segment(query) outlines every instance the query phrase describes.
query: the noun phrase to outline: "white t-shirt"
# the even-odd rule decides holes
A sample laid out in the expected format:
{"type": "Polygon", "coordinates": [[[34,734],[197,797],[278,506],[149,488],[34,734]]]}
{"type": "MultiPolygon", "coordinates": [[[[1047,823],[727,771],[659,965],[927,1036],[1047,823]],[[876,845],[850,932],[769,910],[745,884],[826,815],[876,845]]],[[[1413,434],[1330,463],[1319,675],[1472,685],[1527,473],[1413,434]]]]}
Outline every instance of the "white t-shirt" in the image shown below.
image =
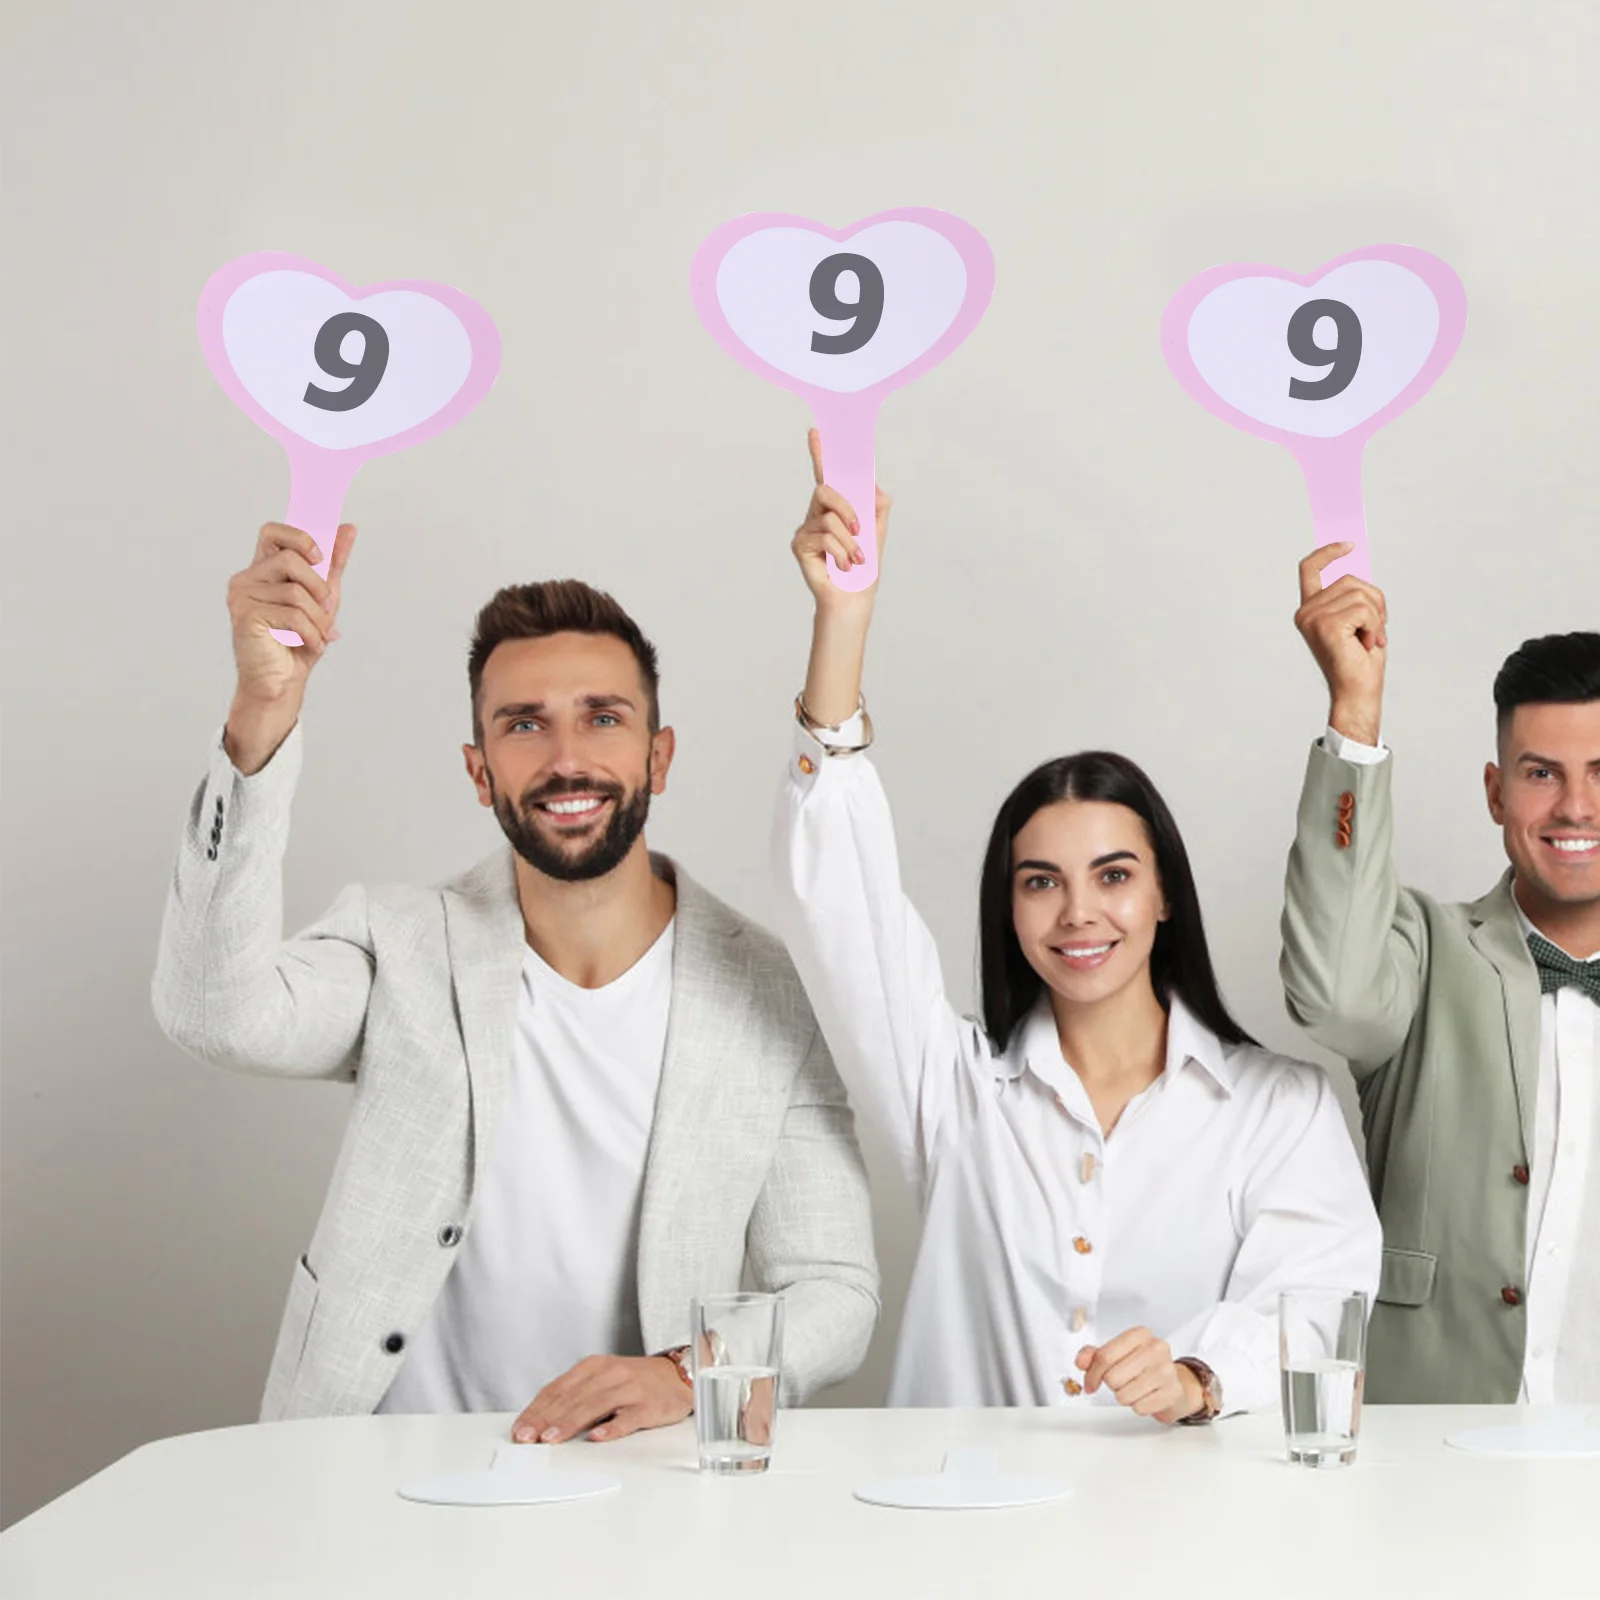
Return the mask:
{"type": "Polygon", "coordinates": [[[641,1195],[670,1009],[674,926],[671,922],[655,943],[624,975],[599,989],[584,989],[557,975],[530,947],[525,953],[507,1090],[496,1138],[456,1263],[378,1411],[383,1412],[521,1411],[542,1387],[588,1355],[642,1355],[635,1272],[641,1195]]]}

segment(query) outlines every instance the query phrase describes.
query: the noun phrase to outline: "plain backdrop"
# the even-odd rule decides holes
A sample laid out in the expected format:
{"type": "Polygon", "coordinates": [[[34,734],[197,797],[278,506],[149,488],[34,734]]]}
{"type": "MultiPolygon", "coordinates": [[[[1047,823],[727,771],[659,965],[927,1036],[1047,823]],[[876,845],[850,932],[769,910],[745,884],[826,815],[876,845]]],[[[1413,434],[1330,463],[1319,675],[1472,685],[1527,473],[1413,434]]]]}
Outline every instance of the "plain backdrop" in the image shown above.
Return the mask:
{"type": "MultiPolygon", "coordinates": [[[[686,276],[697,241],[736,213],[778,208],[840,225],[891,205],[936,204],[978,225],[999,263],[991,311],[955,357],[884,406],[878,469],[897,506],[866,681],[911,891],[940,941],[954,998],[971,1004],[977,863],[996,802],[1030,764],[1073,748],[1108,744],[1147,764],[1187,834],[1227,994],[1251,1030],[1303,1054],[1276,981],[1280,887],[1306,749],[1326,716],[1320,679],[1291,625],[1309,510],[1294,460],[1206,415],[1168,376],[1156,336],[1162,306],[1190,275],[1223,260],[1305,269],[1364,244],[1405,241],[1440,253],[1465,279],[1472,312],[1461,352],[1434,392],[1370,445],[1365,486],[1376,569],[1392,604],[1389,710],[1403,876],[1447,897],[1477,896],[1504,864],[1480,794],[1493,671],[1523,637],[1598,621],[1596,187],[1600,13],[1592,3],[1381,0],[1064,3],[452,0],[11,1],[4,25],[4,1013],[3,1514],[13,1520],[147,1439],[254,1417],[292,1261],[309,1236],[350,1100],[347,1089],[236,1077],[188,1059],[156,1030],[147,995],[163,894],[182,819],[232,689],[224,586],[287,499],[284,453],[227,402],[199,357],[193,305],[215,267],[256,248],[308,254],[354,282],[414,276],[456,284],[487,306],[504,334],[504,372],[484,406],[451,434],[362,469],[346,507],[362,529],[336,649],[313,678],[285,896],[290,927],[310,921],[348,881],[438,881],[499,841],[462,773],[466,636],[475,609],[502,582],[576,574],[614,591],[656,640],[680,755],[648,836],[739,909],[767,916],[766,836],[810,614],[786,544],[807,500],[806,408],[731,362],[696,322],[686,276]]],[[[886,1310],[868,1365],[830,1401],[879,1402],[916,1230],[908,1199],[873,1146],[886,1310]]]]}

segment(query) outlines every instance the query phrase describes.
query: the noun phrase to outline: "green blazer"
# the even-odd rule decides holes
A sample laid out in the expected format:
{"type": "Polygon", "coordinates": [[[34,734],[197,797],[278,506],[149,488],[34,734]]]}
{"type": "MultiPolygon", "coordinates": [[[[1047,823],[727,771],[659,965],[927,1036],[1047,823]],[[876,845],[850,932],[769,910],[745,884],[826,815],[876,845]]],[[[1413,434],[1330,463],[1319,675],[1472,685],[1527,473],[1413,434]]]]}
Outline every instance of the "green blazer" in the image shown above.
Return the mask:
{"type": "Polygon", "coordinates": [[[1372,1189],[1385,1233],[1381,1279],[1369,1333],[1367,1399],[1381,1403],[1507,1403],[1518,1398],[1526,1339],[1525,1242],[1539,1052],[1540,987],[1511,896],[1511,872],[1475,903],[1444,905],[1397,883],[1392,858],[1391,758],[1368,766],[1337,760],[1317,743],[1311,751],[1287,875],[1281,971],[1290,1013],[1317,1043],[1345,1057],[1358,1086],[1372,1189]]]}

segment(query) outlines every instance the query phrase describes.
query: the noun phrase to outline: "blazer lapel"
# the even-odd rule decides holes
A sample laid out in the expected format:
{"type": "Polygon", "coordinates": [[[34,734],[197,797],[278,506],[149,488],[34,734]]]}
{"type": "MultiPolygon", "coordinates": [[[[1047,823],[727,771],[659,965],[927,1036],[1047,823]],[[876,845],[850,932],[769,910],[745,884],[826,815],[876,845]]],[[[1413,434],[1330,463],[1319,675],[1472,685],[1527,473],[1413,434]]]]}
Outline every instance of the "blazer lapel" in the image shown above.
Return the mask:
{"type": "Polygon", "coordinates": [[[1509,870],[1495,889],[1473,905],[1469,912],[1471,944],[1495,967],[1501,981],[1511,1063],[1525,1150],[1533,1149],[1536,1087],[1538,1078],[1539,1007],[1540,993],[1536,971],[1519,921],[1511,890],[1512,874],[1509,870]]]}
{"type": "Polygon", "coordinates": [[[468,1074],[471,1109],[471,1147],[469,1159],[469,1195],[476,1194],[503,1099],[508,1072],[525,937],[510,851],[506,848],[445,887],[444,900],[451,971],[468,1074]]]}
{"type": "Polygon", "coordinates": [[[730,925],[717,902],[664,857],[652,857],[658,871],[676,881],[676,898],[671,995],[667,1035],[643,1184],[636,1278],[641,1322],[649,1349],[653,1327],[670,1340],[687,1314],[670,1266],[679,1256],[671,1236],[680,1192],[706,1143],[705,1112],[727,1053],[737,1042],[729,1036],[730,1008],[718,1004],[720,985],[730,963],[728,945],[737,925],[730,925]]]}

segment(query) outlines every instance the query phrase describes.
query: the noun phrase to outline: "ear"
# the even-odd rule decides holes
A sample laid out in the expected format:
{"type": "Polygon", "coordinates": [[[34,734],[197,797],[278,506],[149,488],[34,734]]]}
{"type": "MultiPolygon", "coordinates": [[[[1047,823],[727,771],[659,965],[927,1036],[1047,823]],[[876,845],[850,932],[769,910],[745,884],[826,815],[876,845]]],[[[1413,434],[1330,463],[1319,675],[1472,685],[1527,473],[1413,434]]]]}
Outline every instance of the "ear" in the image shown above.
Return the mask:
{"type": "Polygon", "coordinates": [[[475,744],[465,744],[462,748],[467,772],[476,789],[480,806],[492,807],[493,799],[486,759],[481,749],[475,744]]]}
{"type": "Polygon", "coordinates": [[[1505,821],[1503,793],[1503,773],[1497,764],[1490,762],[1485,764],[1484,777],[1486,799],[1491,816],[1496,825],[1503,826],[1505,821]]]}
{"type": "Polygon", "coordinates": [[[675,732],[671,727],[660,729],[652,738],[650,755],[652,795],[660,795],[665,791],[667,775],[675,754],[675,732]]]}

